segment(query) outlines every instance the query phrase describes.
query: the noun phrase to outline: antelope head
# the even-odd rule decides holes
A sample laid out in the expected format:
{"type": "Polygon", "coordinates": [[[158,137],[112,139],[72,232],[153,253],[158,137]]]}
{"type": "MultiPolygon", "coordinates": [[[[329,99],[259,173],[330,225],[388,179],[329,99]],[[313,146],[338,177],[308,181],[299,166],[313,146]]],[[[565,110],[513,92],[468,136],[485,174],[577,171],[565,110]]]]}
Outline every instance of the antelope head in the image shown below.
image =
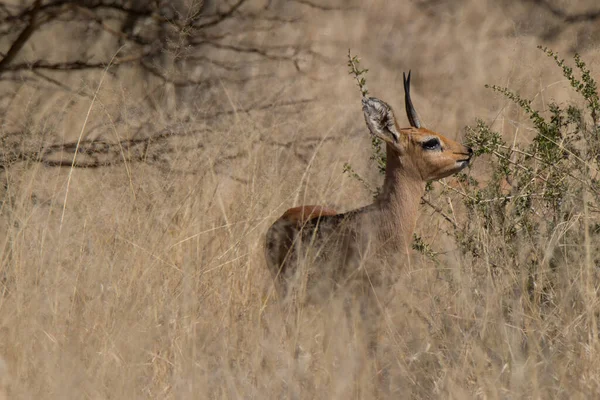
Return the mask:
{"type": "Polygon", "coordinates": [[[431,130],[422,127],[410,97],[410,71],[408,77],[404,74],[405,107],[411,128],[400,128],[394,115],[392,108],[386,103],[376,98],[363,98],[363,111],[366,122],[371,134],[384,141],[387,145],[387,169],[394,168],[401,170],[405,177],[411,177],[425,182],[440,179],[458,172],[470,164],[472,149],[431,130]]]}

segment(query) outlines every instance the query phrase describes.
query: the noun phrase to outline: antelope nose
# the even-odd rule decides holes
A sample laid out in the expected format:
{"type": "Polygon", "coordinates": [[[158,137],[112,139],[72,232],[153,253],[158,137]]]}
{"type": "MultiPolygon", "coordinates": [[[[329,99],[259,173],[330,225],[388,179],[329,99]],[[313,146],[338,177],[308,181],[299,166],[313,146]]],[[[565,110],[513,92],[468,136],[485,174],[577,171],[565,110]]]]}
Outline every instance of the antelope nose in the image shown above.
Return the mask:
{"type": "Polygon", "coordinates": [[[469,146],[468,151],[469,158],[471,158],[473,154],[473,152],[472,147],[471,149],[469,146]]]}

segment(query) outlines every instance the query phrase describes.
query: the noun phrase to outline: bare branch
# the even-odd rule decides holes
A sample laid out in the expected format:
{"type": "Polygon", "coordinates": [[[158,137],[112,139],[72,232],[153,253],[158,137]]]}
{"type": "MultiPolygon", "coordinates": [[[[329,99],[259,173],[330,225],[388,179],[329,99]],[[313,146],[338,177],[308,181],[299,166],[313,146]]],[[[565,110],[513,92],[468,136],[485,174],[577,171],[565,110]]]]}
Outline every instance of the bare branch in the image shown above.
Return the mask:
{"type": "Polygon", "coordinates": [[[213,76],[200,79],[190,79],[192,78],[177,79],[167,76],[160,71],[157,67],[150,65],[146,62],[142,62],[141,65],[146,71],[158,78],[164,82],[169,83],[177,87],[204,86],[209,86],[223,82],[227,82],[235,84],[241,84],[249,82],[253,80],[264,79],[273,77],[273,74],[261,74],[243,78],[235,78],[228,76],[213,76]]]}
{"type": "Polygon", "coordinates": [[[81,1],[77,0],[58,0],[51,3],[43,4],[36,8],[35,6],[27,9],[18,14],[12,14],[0,21],[0,23],[12,22],[25,20],[33,14],[40,12],[53,12],[67,6],[76,6],[80,8],[86,8],[91,10],[100,9],[108,9],[124,13],[141,17],[150,17],[153,13],[153,9],[136,9],[123,6],[113,2],[111,3],[106,3],[100,2],[88,4],[81,4],[81,1]]]}
{"type": "Polygon", "coordinates": [[[41,4],[41,0],[36,0],[32,8],[30,15],[28,24],[13,43],[8,51],[4,57],[0,62],[0,75],[4,69],[5,70],[9,63],[14,60],[14,59],[34,32],[36,28],[36,18],[41,4]]]}
{"type": "Polygon", "coordinates": [[[215,26],[219,24],[227,19],[233,15],[247,0],[237,0],[239,1],[230,8],[230,9],[225,12],[220,13],[215,16],[213,16],[211,20],[200,24],[195,27],[201,29],[215,26]]]}
{"type": "Polygon", "coordinates": [[[32,70],[40,69],[44,70],[63,71],[83,70],[94,69],[100,69],[105,68],[108,63],[89,63],[85,61],[76,61],[56,63],[52,63],[45,61],[38,61],[31,63],[21,63],[10,65],[4,69],[7,71],[32,70]]]}
{"type": "Polygon", "coordinates": [[[317,9],[323,11],[337,11],[346,9],[347,8],[332,6],[326,6],[314,3],[308,0],[291,0],[293,1],[300,4],[308,6],[311,8],[317,9]]]}
{"type": "MultiPolygon", "coordinates": [[[[144,162],[150,164],[165,163],[164,155],[170,153],[183,150],[168,145],[168,141],[176,137],[187,137],[209,132],[209,129],[192,129],[184,131],[167,128],[143,138],[126,139],[115,142],[93,139],[82,140],[78,142],[72,142],[49,145],[38,150],[28,151],[22,151],[18,139],[23,136],[23,132],[15,132],[1,136],[0,140],[3,144],[4,154],[0,154],[0,171],[5,169],[16,163],[26,161],[41,163],[47,166],[56,167],[97,168],[117,165],[127,162],[144,162]],[[153,153],[149,151],[149,145],[157,145],[160,150],[153,153]],[[76,151],[79,156],[73,165],[72,154],[76,151]],[[9,139],[17,139],[15,143],[11,146],[7,144],[9,139]],[[123,159],[123,153],[127,154],[127,158],[123,159]],[[63,159],[63,155],[70,155],[63,159]]],[[[218,119],[226,115],[232,115],[236,113],[247,113],[281,107],[293,106],[312,102],[312,99],[300,99],[279,103],[271,103],[233,111],[222,111],[203,117],[204,120],[218,119]]],[[[204,145],[200,144],[189,147],[189,151],[196,151],[204,145]]],[[[147,125],[143,125],[139,130],[146,130],[147,125]]]]}
{"type": "Polygon", "coordinates": [[[528,0],[529,2],[540,6],[546,9],[556,17],[561,19],[565,22],[570,23],[575,23],[579,22],[592,21],[596,20],[600,18],[600,9],[592,11],[584,12],[576,14],[569,14],[563,10],[555,6],[546,0],[528,0]]]}
{"type": "Polygon", "coordinates": [[[458,229],[458,227],[454,221],[446,214],[444,212],[441,208],[437,206],[430,201],[424,196],[421,196],[421,201],[425,204],[431,207],[434,211],[440,215],[448,222],[452,225],[454,229],[458,229]]]}

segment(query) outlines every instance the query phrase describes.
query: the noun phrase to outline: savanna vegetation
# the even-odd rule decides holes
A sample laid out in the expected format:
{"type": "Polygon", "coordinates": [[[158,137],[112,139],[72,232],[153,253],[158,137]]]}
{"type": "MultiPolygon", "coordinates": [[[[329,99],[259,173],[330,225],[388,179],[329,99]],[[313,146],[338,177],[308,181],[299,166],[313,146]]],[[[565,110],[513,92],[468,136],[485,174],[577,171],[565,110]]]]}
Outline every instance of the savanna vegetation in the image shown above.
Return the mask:
{"type": "Polygon", "coordinates": [[[600,207],[600,105],[598,91],[600,11],[595,1],[480,1],[342,2],[309,0],[153,1],[117,0],[1,0],[0,6],[0,398],[467,398],[596,398],[600,391],[599,339],[600,207]],[[358,313],[348,314],[343,299],[288,307],[278,297],[263,257],[264,232],[289,206],[320,203],[344,212],[370,202],[382,179],[379,173],[385,162],[365,127],[355,76],[348,75],[348,49],[359,55],[369,93],[389,103],[403,121],[402,72],[412,69],[412,98],[425,126],[472,147],[477,158],[463,174],[430,185],[422,201],[410,265],[393,265],[393,292],[380,305],[377,351],[369,354],[358,313]]]}

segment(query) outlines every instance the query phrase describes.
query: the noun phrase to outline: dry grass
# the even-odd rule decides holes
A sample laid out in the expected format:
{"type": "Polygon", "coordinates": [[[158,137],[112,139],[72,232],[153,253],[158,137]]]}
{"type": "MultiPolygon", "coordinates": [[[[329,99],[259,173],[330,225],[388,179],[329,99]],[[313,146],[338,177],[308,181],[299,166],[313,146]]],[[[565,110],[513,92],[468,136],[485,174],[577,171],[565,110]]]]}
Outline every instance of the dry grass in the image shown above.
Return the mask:
{"type": "MultiPolygon", "coordinates": [[[[220,103],[204,103],[199,96],[171,97],[168,86],[155,100],[172,106],[156,110],[140,106],[143,89],[134,75],[107,75],[84,131],[84,137],[127,138],[148,119],[154,128],[169,127],[181,134],[148,149],[148,161],[95,169],[49,168],[30,159],[2,171],[0,223],[0,400],[5,390],[9,398],[371,398],[379,391],[395,398],[590,398],[600,393],[599,339],[592,335],[598,301],[583,258],[565,266],[570,283],[557,287],[558,305],[548,314],[530,304],[522,293],[506,288],[522,287],[524,275],[512,269],[493,280],[486,260],[461,257],[452,238],[443,233],[444,219],[423,207],[417,232],[444,254],[441,266],[415,253],[411,267],[398,268],[394,295],[384,306],[377,355],[368,356],[357,318],[346,318],[341,301],[289,310],[279,305],[263,257],[263,236],[268,226],[288,207],[303,203],[324,204],[345,210],[368,203],[370,194],[341,170],[347,160],[374,183],[378,178],[368,165],[369,141],[360,111],[359,94],[344,65],[348,47],[361,56],[367,69],[370,93],[402,109],[401,74],[413,68],[413,100],[427,126],[457,139],[463,126],[480,116],[512,139],[528,141],[527,122],[503,99],[482,87],[485,82],[507,85],[544,105],[550,98],[568,102],[563,78],[534,46],[541,42],[562,53],[579,46],[592,71],[600,71],[597,52],[587,39],[598,37],[596,21],[567,24],[534,5],[472,0],[464,2],[414,2],[392,7],[378,0],[362,6],[360,10],[323,12],[309,7],[299,7],[309,22],[287,32],[291,41],[308,42],[338,64],[314,63],[305,75],[234,87],[224,82],[212,91],[220,103]],[[239,110],[261,102],[277,104],[308,97],[314,102],[247,113],[239,110]],[[204,117],[224,110],[233,112],[214,121],[204,117]],[[525,20],[526,15],[538,15],[545,23],[525,20]]],[[[6,112],[2,134],[16,127],[31,134],[21,139],[25,148],[78,139],[91,98],[23,83],[2,83],[1,90],[18,92],[6,112]]],[[[100,72],[62,76],[66,83],[92,90],[99,84],[100,72]]],[[[446,195],[438,202],[460,202],[460,198],[446,195]]],[[[481,159],[472,168],[486,173],[481,159]]]]}

